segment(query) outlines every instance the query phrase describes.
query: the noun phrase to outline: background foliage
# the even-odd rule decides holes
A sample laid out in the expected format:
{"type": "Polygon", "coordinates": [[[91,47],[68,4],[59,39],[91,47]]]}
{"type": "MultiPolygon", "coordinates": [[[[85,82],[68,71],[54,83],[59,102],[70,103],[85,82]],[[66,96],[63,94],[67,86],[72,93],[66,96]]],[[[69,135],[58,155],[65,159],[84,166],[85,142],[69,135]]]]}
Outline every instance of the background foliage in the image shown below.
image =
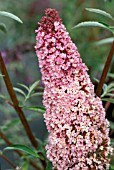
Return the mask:
{"type": "MultiPolygon", "coordinates": [[[[35,54],[34,46],[35,42],[35,35],[34,30],[38,27],[37,23],[41,17],[44,13],[44,10],[48,7],[52,7],[56,8],[59,12],[64,24],[69,32],[72,39],[77,46],[83,60],[89,68],[89,73],[94,84],[96,90],[97,82],[94,78],[99,79],[111,45],[112,44],[107,42],[103,45],[99,45],[94,42],[107,38],[112,37],[111,33],[104,29],[94,28],[87,28],[71,29],[78,23],[84,21],[93,20],[104,21],[108,24],[113,24],[113,22],[101,16],[92,14],[86,11],[85,8],[98,8],[106,11],[110,13],[114,17],[113,9],[114,5],[114,1],[108,0],[85,0],[71,0],[73,1],[65,0],[62,1],[58,0],[26,0],[14,1],[10,0],[4,1],[0,0],[0,10],[10,12],[18,16],[23,20],[23,24],[19,24],[19,23],[7,18],[0,16],[0,22],[3,20],[7,27],[7,34],[0,32],[0,51],[2,51],[2,54],[7,67],[7,69],[21,105],[25,104],[24,105],[24,110],[28,119],[33,132],[37,138],[38,138],[42,141],[46,140],[47,136],[47,132],[43,118],[44,109],[42,106],[42,99],[43,85],[41,81],[37,84],[33,90],[32,97],[26,99],[26,98],[22,93],[28,94],[28,90],[22,84],[23,84],[30,88],[36,81],[41,80],[41,75],[38,66],[37,58],[35,54]],[[21,83],[21,85],[17,84],[21,83]]],[[[10,99],[9,97],[4,83],[2,77],[0,77],[0,128],[13,143],[18,144],[16,143],[25,144],[30,147],[30,144],[26,136],[22,126],[14,110],[8,103],[10,99]],[[6,96],[5,100],[3,96],[6,96]]],[[[113,104],[103,101],[104,106],[107,112],[107,117],[111,122],[111,128],[110,135],[112,139],[112,145],[114,142],[114,109],[113,104]]],[[[106,83],[107,84],[113,83],[114,79],[114,57],[111,65],[110,70],[111,75],[107,76],[106,83]]],[[[20,165],[25,163],[22,159],[18,159],[17,155],[16,155],[11,152],[6,152],[9,158],[11,155],[13,160],[15,158],[16,163],[20,165]]],[[[0,158],[2,169],[9,168],[9,165],[0,158]]],[[[6,146],[3,140],[0,138],[0,150],[6,146]]],[[[111,95],[114,91],[114,87],[112,86],[111,95]]],[[[104,93],[107,89],[105,84],[104,89],[104,93]]],[[[105,94],[105,98],[109,98],[109,96],[105,94]]],[[[112,168],[114,163],[112,158],[112,168]]],[[[27,164],[26,167],[24,170],[27,170],[27,164]]]]}

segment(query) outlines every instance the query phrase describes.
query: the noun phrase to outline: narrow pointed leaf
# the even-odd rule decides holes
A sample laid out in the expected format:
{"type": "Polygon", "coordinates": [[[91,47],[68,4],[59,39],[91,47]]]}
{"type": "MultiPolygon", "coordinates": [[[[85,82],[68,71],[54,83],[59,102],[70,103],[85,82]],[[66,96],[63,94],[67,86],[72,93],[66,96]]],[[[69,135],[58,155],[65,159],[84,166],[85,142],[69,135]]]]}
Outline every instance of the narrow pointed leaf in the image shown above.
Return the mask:
{"type": "Polygon", "coordinates": [[[13,89],[17,92],[21,94],[26,97],[26,95],[21,89],[17,88],[14,87],[13,89]]]}
{"type": "Polygon", "coordinates": [[[0,31],[1,31],[5,33],[7,33],[6,26],[4,23],[0,23],[0,31]]]}
{"type": "Polygon", "coordinates": [[[19,83],[17,84],[24,88],[28,91],[29,91],[29,89],[26,85],[19,83]]]}
{"type": "Polygon", "coordinates": [[[108,87],[107,83],[106,85],[105,83],[103,86],[103,91],[107,91],[108,87]]]}
{"type": "Polygon", "coordinates": [[[114,98],[102,98],[103,101],[107,101],[114,104],[114,98]]]}
{"type": "Polygon", "coordinates": [[[111,82],[107,87],[108,90],[114,87],[114,82],[111,82]]]}
{"type": "Polygon", "coordinates": [[[75,28],[86,27],[97,27],[106,29],[111,32],[113,33],[113,31],[109,28],[110,27],[105,25],[105,24],[95,21],[84,21],[86,22],[82,22],[74,26],[73,29],[75,28]]]}
{"type": "Polygon", "coordinates": [[[114,73],[108,73],[108,76],[112,78],[114,78],[114,73]]]}
{"type": "Polygon", "coordinates": [[[75,28],[84,27],[98,27],[106,29],[112,32],[113,31],[109,28],[110,27],[105,25],[105,24],[95,21],[84,21],[86,22],[82,22],[74,26],[73,29],[75,28]]]}
{"type": "Polygon", "coordinates": [[[23,23],[21,19],[15,15],[11,13],[3,11],[0,11],[0,15],[3,16],[5,16],[13,19],[20,23],[23,23]]]}
{"type": "Polygon", "coordinates": [[[94,43],[96,45],[102,45],[112,43],[114,41],[114,37],[109,37],[111,38],[105,38],[107,39],[100,40],[94,43]]]}
{"type": "Polygon", "coordinates": [[[33,94],[32,93],[31,97],[38,96],[44,95],[43,94],[43,92],[38,92],[33,94]]]}
{"type": "Polygon", "coordinates": [[[5,95],[0,94],[0,98],[5,99],[7,98],[4,96],[5,95]]]}
{"type": "Polygon", "coordinates": [[[47,163],[46,170],[52,170],[53,168],[52,164],[48,159],[47,163]]]}
{"type": "Polygon", "coordinates": [[[20,119],[16,118],[18,119],[11,120],[13,121],[8,121],[6,124],[1,127],[2,129],[2,130],[6,131],[10,129],[10,128],[14,128],[14,126],[19,124],[20,123],[20,119]]]}
{"type": "Polygon", "coordinates": [[[38,112],[43,112],[44,113],[45,112],[45,108],[40,106],[31,106],[27,107],[24,107],[24,109],[33,111],[38,112]]]}
{"type": "Polygon", "coordinates": [[[110,92],[114,91],[114,88],[112,88],[107,91],[110,92]]]}
{"type": "Polygon", "coordinates": [[[114,129],[114,122],[110,121],[109,122],[110,124],[110,128],[113,129],[114,129]]]}
{"type": "Polygon", "coordinates": [[[109,26],[110,29],[113,33],[114,35],[114,26],[109,26]]]}
{"type": "Polygon", "coordinates": [[[114,93],[107,93],[106,96],[110,96],[114,97],[114,93]]]}
{"type": "Polygon", "coordinates": [[[99,80],[98,79],[94,77],[95,82],[99,83],[99,80]]]}
{"type": "Polygon", "coordinates": [[[39,157],[37,153],[27,146],[23,145],[11,145],[13,146],[9,146],[4,149],[4,151],[9,150],[19,150],[31,155],[34,157],[38,158],[39,157]]]}
{"type": "Polygon", "coordinates": [[[28,162],[25,162],[22,166],[22,170],[28,170],[29,166],[28,162]]]}
{"type": "Polygon", "coordinates": [[[109,170],[113,170],[114,169],[114,165],[110,165],[109,170]]]}
{"type": "Polygon", "coordinates": [[[108,18],[114,21],[114,18],[110,15],[112,14],[110,14],[105,11],[99,9],[93,8],[86,8],[87,11],[99,14],[108,18]]]}
{"type": "Polygon", "coordinates": [[[37,88],[40,82],[39,80],[35,82],[30,86],[29,90],[29,94],[30,93],[37,88]]]}
{"type": "Polygon", "coordinates": [[[0,74],[0,77],[4,77],[4,75],[0,74]]]}

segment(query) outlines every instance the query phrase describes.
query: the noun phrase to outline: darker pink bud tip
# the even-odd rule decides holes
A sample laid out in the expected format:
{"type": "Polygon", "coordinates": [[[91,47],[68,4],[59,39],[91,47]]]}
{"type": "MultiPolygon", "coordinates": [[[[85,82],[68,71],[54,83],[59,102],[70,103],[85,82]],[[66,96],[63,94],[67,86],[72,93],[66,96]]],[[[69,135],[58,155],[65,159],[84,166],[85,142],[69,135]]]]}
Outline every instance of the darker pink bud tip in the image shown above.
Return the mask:
{"type": "Polygon", "coordinates": [[[45,15],[46,16],[42,17],[40,24],[41,27],[42,25],[43,30],[47,32],[51,31],[50,30],[50,29],[53,30],[54,30],[54,22],[57,21],[61,21],[61,20],[58,15],[58,11],[57,11],[54,9],[49,8],[45,10],[45,15]]]}

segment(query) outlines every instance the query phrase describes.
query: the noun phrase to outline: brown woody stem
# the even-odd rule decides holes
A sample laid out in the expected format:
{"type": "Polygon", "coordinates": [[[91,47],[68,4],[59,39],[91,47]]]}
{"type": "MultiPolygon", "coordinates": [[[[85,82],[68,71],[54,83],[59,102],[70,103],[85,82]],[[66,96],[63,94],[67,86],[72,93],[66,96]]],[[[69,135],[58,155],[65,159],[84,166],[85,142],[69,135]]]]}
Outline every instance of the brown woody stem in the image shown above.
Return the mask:
{"type": "MultiPolygon", "coordinates": [[[[7,138],[1,130],[0,132],[0,137],[4,140],[7,145],[13,145],[9,140],[8,138],[7,140],[7,138]]],[[[34,161],[30,160],[29,159],[29,163],[37,170],[41,170],[41,169],[34,161]]],[[[22,152],[21,152],[17,150],[14,151],[20,156],[23,156],[22,152]]],[[[25,159],[26,161],[26,158],[25,159]]]]}
{"type": "Polygon", "coordinates": [[[23,112],[21,108],[20,106],[19,108],[19,103],[14,90],[13,89],[12,83],[11,82],[7,71],[3,60],[2,57],[1,52],[0,55],[0,68],[3,75],[4,75],[3,78],[7,88],[8,92],[13,103],[14,108],[18,115],[23,125],[27,135],[32,145],[36,148],[38,147],[37,141],[36,140],[32,133],[32,132],[29,125],[23,112]]]}
{"type": "Polygon", "coordinates": [[[113,40],[112,46],[110,50],[109,54],[104,67],[100,80],[96,91],[96,95],[99,97],[100,97],[102,90],[103,85],[105,81],[108,71],[108,70],[110,66],[111,61],[114,53],[114,42],[113,40]]]}
{"type": "Polygon", "coordinates": [[[6,161],[15,169],[16,169],[16,167],[13,162],[8,159],[10,158],[8,158],[4,155],[2,153],[1,157],[6,161]]]}

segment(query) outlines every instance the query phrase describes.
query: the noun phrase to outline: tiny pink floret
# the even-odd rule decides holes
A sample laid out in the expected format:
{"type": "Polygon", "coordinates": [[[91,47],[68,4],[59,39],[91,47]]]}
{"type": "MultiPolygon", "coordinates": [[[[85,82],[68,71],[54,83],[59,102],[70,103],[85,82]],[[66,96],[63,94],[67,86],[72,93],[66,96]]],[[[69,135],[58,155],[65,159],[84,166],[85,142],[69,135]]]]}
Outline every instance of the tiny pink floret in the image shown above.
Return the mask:
{"type": "Polygon", "coordinates": [[[40,21],[38,30],[36,30],[37,35],[36,38],[36,44],[35,48],[37,54],[42,75],[42,79],[45,87],[43,103],[46,109],[44,116],[47,127],[49,134],[48,143],[46,147],[47,153],[47,157],[52,163],[54,168],[58,170],[107,170],[109,167],[109,161],[108,156],[112,153],[112,148],[110,147],[109,128],[109,123],[105,117],[105,111],[102,105],[100,98],[94,96],[94,87],[87,72],[88,69],[84,63],[83,64],[76,46],[72,41],[65,27],[62,23],[60,17],[59,19],[58,12],[54,9],[47,9],[44,16],[40,21]]]}

